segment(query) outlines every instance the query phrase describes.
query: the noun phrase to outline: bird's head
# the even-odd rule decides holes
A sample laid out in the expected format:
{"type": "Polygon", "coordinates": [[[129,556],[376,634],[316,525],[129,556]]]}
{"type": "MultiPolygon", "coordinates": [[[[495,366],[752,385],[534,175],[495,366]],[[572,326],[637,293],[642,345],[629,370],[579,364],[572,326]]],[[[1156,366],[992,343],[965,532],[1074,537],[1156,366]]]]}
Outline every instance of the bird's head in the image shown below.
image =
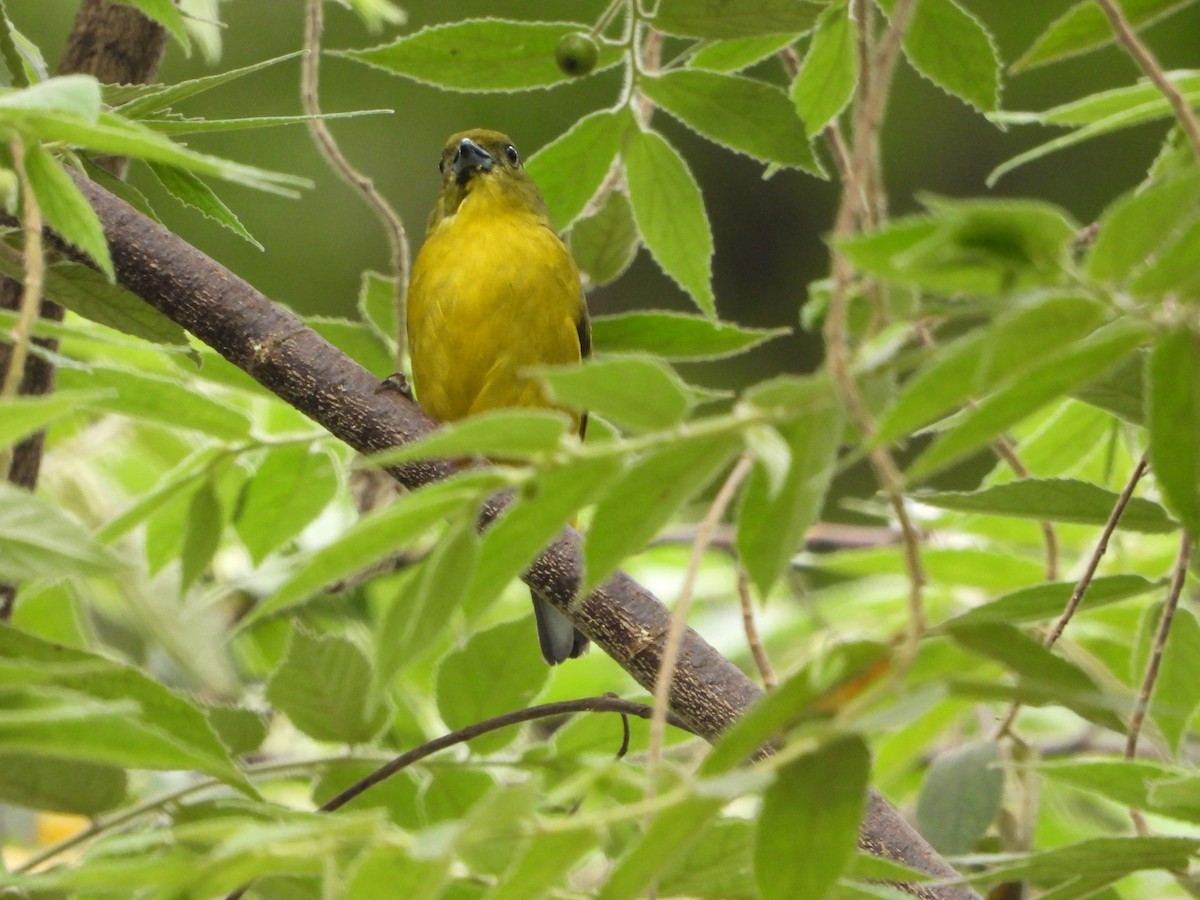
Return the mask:
{"type": "Polygon", "coordinates": [[[450,136],[442,151],[439,166],[442,177],[442,190],[430,223],[431,228],[445,217],[456,214],[462,203],[469,197],[487,198],[486,204],[508,205],[526,209],[538,215],[545,215],[545,206],[537,187],[523,167],[520,155],[508,136],[495,130],[473,129],[450,136]]]}

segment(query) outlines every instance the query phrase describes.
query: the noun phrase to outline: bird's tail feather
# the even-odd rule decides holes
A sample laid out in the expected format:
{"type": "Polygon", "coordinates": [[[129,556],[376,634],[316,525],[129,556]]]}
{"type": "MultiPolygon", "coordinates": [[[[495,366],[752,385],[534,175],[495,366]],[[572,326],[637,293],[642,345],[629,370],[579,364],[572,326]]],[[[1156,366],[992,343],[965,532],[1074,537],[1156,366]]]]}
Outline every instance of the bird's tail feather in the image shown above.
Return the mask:
{"type": "Polygon", "coordinates": [[[570,658],[582,656],[588,646],[588,638],[576,629],[567,617],[540,597],[532,595],[538,638],[542,654],[549,665],[556,665],[570,658]]]}

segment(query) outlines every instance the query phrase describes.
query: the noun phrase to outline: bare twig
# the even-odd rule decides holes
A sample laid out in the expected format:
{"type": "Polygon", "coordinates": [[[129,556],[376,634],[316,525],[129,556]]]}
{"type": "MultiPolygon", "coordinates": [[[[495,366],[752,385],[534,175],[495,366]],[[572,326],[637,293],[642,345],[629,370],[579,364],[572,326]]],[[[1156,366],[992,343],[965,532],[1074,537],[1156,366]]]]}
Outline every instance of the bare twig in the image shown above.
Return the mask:
{"type": "Polygon", "coordinates": [[[743,625],[748,645],[765,688],[769,691],[777,686],[777,680],[768,656],[762,642],[756,626],[748,575],[744,568],[739,567],[737,575],[737,588],[741,605],[743,625]]]}
{"type": "Polygon", "coordinates": [[[1148,46],[1142,42],[1121,8],[1114,0],[1095,0],[1110,22],[1118,40],[1136,63],[1167,99],[1187,137],[1196,156],[1200,160],[1200,120],[1174,84],[1170,81],[1158,60],[1148,46]]]}
{"type": "Polygon", "coordinates": [[[752,468],[753,456],[748,450],[738,460],[715,497],[697,531],[662,655],[662,660],[655,684],[653,708],[654,712],[650,724],[647,766],[647,798],[653,798],[655,787],[655,770],[661,754],[671,688],[686,627],[687,614],[694,594],[694,587],[700,564],[713,533],[741,484],[752,468]]]}
{"type": "Polygon", "coordinates": [[[320,43],[323,30],[323,0],[308,0],[306,7],[305,32],[306,53],[302,61],[301,99],[306,114],[311,117],[306,124],[320,151],[332,169],[347,185],[360,194],[368,206],[380,221],[388,241],[394,286],[394,305],[397,318],[397,367],[403,367],[406,347],[406,294],[410,260],[405,227],[399,215],[376,188],[372,180],[354,167],[342,152],[321,115],[318,96],[319,78],[320,43]]]}
{"type": "MultiPolygon", "coordinates": [[[[1147,457],[1143,454],[1115,503],[1086,567],[1054,627],[1046,637],[1044,643],[1046,647],[1052,647],[1061,636],[1080,604],[1087,589],[1094,577],[1100,562],[1106,552],[1109,541],[1136,487],[1147,467],[1147,457]]],[[[992,739],[998,740],[1008,733],[1021,707],[1020,702],[1013,702],[992,739]]]]}

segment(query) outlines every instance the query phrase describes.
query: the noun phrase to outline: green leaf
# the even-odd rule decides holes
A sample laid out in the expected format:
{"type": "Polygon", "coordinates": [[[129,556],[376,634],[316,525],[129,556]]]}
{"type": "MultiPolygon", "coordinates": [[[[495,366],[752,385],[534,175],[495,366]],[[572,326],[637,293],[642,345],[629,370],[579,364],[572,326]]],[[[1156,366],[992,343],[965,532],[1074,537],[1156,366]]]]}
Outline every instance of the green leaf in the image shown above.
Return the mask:
{"type": "Polygon", "coordinates": [[[484,534],[479,557],[467,595],[465,604],[470,614],[477,614],[488,607],[506,586],[526,569],[532,559],[560,533],[578,510],[592,502],[610,486],[622,470],[622,461],[611,456],[594,459],[582,459],[544,471],[534,482],[526,485],[513,503],[484,534]]]}
{"type": "Polygon", "coordinates": [[[122,0],[130,5],[136,7],[149,18],[164,26],[186,51],[190,49],[190,41],[183,16],[177,4],[172,0],[122,0]]]}
{"type": "Polygon", "coordinates": [[[538,900],[567,882],[568,875],[580,860],[600,843],[600,833],[594,828],[578,828],[570,830],[539,831],[532,836],[494,886],[484,897],[488,900],[538,900]]]}
{"type": "Polygon", "coordinates": [[[60,163],[38,144],[30,143],[25,147],[25,169],[34,197],[47,225],[71,244],[83,251],[112,280],[116,280],[104,231],[95,212],[60,163]]]}
{"type": "Polygon", "coordinates": [[[549,209],[552,221],[558,230],[565,230],[581,216],[606,179],[622,146],[626,132],[635,124],[628,110],[594,112],[578,121],[571,129],[539,150],[526,161],[526,169],[540,189],[549,209]]]}
{"type": "Polygon", "coordinates": [[[1184,770],[1147,760],[1131,759],[1075,759],[1067,762],[1046,761],[1036,765],[1036,771],[1054,781],[1102,796],[1122,805],[1145,809],[1149,804],[1149,782],[1165,782],[1185,776],[1184,770]]]}
{"type": "Polygon", "coordinates": [[[813,34],[810,45],[790,89],[790,97],[800,118],[803,122],[809,139],[817,136],[829,122],[836,118],[850,101],[858,75],[857,30],[856,23],[850,15],[848,2],[832,3],[822,15],[813,34]]]}
{"type": "Polygon", "coordinates": [[[94,404],[117,414],[164,424],[172,428],[198,431],[223,440],[237,440],[249,437],[250,423],[245,414],[227,405],[200,393],[180,382],[136,371],[110,368],[94,368],[88,372],[72,369],[59,370],[59,378],[64,387],[79,389],[109,389],[110,393],[97,397],[94,404]]]}
{"type": "Polygon", "coordinates": [[[698,186],[684,160],[658,133],[637,130],[630,135],[624,151],[624,158],[630,198],[635,218],[647,248],[665,273],[690,294],[702,311],[711,316],[715,315],[715,303],[711,283],[711,260],[714,250],[713,237],[698,186]]]}
{"type": "Polygon", "coordinates": [[[362,322],[338,317],[311,316],[305,318],[305,323],[324,338],[382,380],[396,371],[396,363],[392,349],[384,339],[371,327],[362,322]]]}
{"type": "Polygon", "coordinates": [[[786,33],[797,37],[811,29],[824,7],[823,3],[806,0],[662,0],[656,8],[652,24],[656,30],[676,36],[707,38],[734,38],[786,33]]]}
{"type": "Polygon", "coordinates": [[[242,492],[234,522],[238,535],[256,565],[269,554],[284,545],[298,534],[327,507],[337,492],[338,478],[328,454],[321,452],[311,452],[309,447],[297,444],[277,447],[269,449],[242,492]]]}
{"type": "Polygon", "coordinates": [[[116,808],[127,800],[127,776],[122,768],[79,760],[71,761],[33,754],[0,753],[0,799],[6,804],[40,810],[87,816],[94,816],[116,808]]]}
{"type": "Polygon", "coordinates": [[[870,761],[869,752],[863,740],[855,735],[838,738],[782,767],[766,791],[756,827],[754,866],[760,894],[764,900],[790,900],[801,897],[819,900],[827,895],[855,852],[858,829],[865,810],[870,761]],[[806,847],[803,853],[795,852],[798,843],[806,847]]]}
{"type": "Polygon", "coordinates": [[[266,689],[266,699],[287,715],[296,727],[316,740],[353,744],[368,741],[382,729],[387,721],[387,710],[376,700],[372,690],[372,674],[369,662],[359,646],[345,637],[312,635],[298,627],[293,629],[285,658],[272,675],[266,689]]]}
{"type": "MultiPolygon", "coordinates": [[[[992,515],[1100,526],[1106,523],[1119,498],[1118,494],[1093,483],[1075,479],[1059,478],[1043,479],[1028,478],[990,486],[971,492],[944,492],[915,494],[914,499],[938,508],[992,515]]],[[[1119,529],[1149,533],[1170,533],[1178,526],[1156,502],[1136,497],[1130,499],[1117,525],[1119,529]]]]}
{"type": "Polygon", "coordinates": [[[211,478],[204,481],[191,499],[188,509],[180,559],[181,571],[181,588],[186,591],[208,568],[219,546],[224,523],[224,517],[214,483],[211,478]]]}
{"type": "Polygon", "coordinates": [[[105,101],[111,106],[120,106],[121,116],[130,119],[135,119],[163,111],[184,100],[248,75],[293,59],[301,55],[304,51],[297,51],[235,69],[171,84],[107,84],[102,86],[105,101]]]}
{"type": "Polygon", "coordinates": [[[97,81],[92,75],[75,74],[52,77],[22,89],[0,93],[0,121],[7,119],[15,123],[26,121],[26,114],[60,114],[76,117],[88,122],[95,122],[101,113],[101,92],[97,81]]]}
{"type": "Polygon", "coordinates": [[[722,817],[715,820],[710,827],[705,829],[669,873],[657,881],[658,887],[663,897],[704,897],[723,900],[757,900],[758,895],[752,874],[752,852],[754,823],[746,819],[722,817]]]}
{"type": "MultiPolygon", "coordinates": [[[[1004,622],[1012,624],[1045,620],[1061,614],[1076,587],[1075,582],[1050,582],[1023,588],[971,609],[951,619],[948,623],[967,622],[974,624],[984,622],[1004,622]]],[[[1122,574],[1092,578],[1081,602],[1080,610],[1085,611],[1144,594],[1164,586],[1165,579],[1152,581],[1138,575],[1122,574]]]]}
{"type": "Polygon", "coordinates": [[[428,485],[400,498],[389,506],[365,516],[335,540],[310,555],[272,595],[241,620],[242,627],[298,604],[330,584],[366,568],[395,553],[444,518],[457,514],[504,484],[499,475],[491,471],[476,471],[428,485]]]}
{"type": "Polygon", "coordinates": [[[742,76],[692,69],[675,69],[640,81],[641,91],[662,108],[705,137],[731,149],[768,163],[799,168],[814,174],[823,174],[813,154],[803,127],[783,90],[771,84],[742,76]]]}
{"type": "MultiPolygon", "coordinates": [[[[1154,688],[1149,713],[1173,752],[1178,756],[1183,741],[1188,732],[1188,724],[1200,703],[1200,626],[1194,613],[1186,608],[1177,608],[1174,613],[1154,688]]],[[[1130,668],[1139,681],[1146,669],[1165,604],[1160,602],[1148,607],[1143,616],[1130,668]]]]}
{"type": "Polygon", "coordinates": [[[1111,413],[1123,421],[1140,426],[1145,423],[1145,375],[1147,351],[1137,350],[1126,357],[1124,361],[1112,369],[1071,392],[1071,396],[1093,407],[1111,413]]]}
{"type": "Polygon", "coordinates": [[[612,190],[599,210],[576,221],[566,239],[571,254],[580,270],[585,291],[614,281],[625,272],[635,259],[640,243],[640,238],[628,196],[622,190],[612,190]]]}
{"type": "Polygon", "coordinates": [[[303,124],[319,119],[325,121],[355,118],[366,116],[391,115],[395,111],[388,109],[366,109],[337,113],[323,113],[319,115],[259,116],[223,119],[211,119],[173,115],[162,118],[153,117],[141,120],[141,124],[157,133],[165,135],[183,135],[225,133],[303,124]]]}
{"type": "Polygon", "coordinates": [[[1030,367],[1020,379],[996,392],[962,415],[955,426],[941,435],[915,462],[909,471],[909,478],[917,479],[962,458],[1052,400],[1077,388],[1114,366],[1146,339],[1148,333],[1145,324],[1129,320],[1120,320],[1098,330],[1090,337],[1030,367]]]}
{"type": "Polygon", "coordinates": [[[22,692],[0,692],[4,708],[0,713],[0,746],[10,750],[138,768],[197,770],[252,796],[257,796],[231,759],[198,706],[137,670],[97,655],[55,644],[5,625],[0,630],[0,673],[8,666],[27,674],[36,674],[43,690],[22,692]]]}
{"type": "Polygon", "coordinates": [[[704,834],[723,804],[723,800],[692,796],[657,813],[642,835],[612,869],[605,884],[598,895],[599,900],[633,900],[644,897],[660,875],[672,869],[704,834]]]}
{"type": "MultiPolygon", "coordinates": [[[[1115,38],[1111,25],[1100,7],[1091,0],[1080,0],[1038,36],[1034,43],[1009,69],[1015,73],[1082,54],[1111,44],[1115,38]]],[[[1121,7],[1128,21],[1137,29],[1143,28],[1164,17],[1191,4],[1195,0],[1121,0],[1121,7]]]]}
{"type": "MultiPolygon", "coordinates": [[[[417,81],[448,89],[478,92],[509,91],[549,87],[570,79],[555,62],[555,50],[560,39],[566,35],[587,30],[587,25],[569,22],[523,22],[492,18],[484,18],[430,26],[391,43],[364,50],[345,51],[338,54],[417,81]]],[[[624,50],[604,42],[594,71],[600,71],[616,63],[624,50]]]]}
{"type": "Polygon", "coordinates": [[[1184,870],[1188,863],[1188,857],[1200,847],[1200,839],[1171,837],[1104,837],[1090,839],[1048,850],[1026,854],[1002,856],[993,861],[984,856],[972,858],[976,863],[989,863],[986,874],[970,880],[1037,881],[1060,881],[1081,872],[1097,877],[1119,878],[1131,872],[1154,869],[1184,870]]]}
{"type": "Polygon", "coordinates": [[[592,318],[593,343],[597,351],[603,353],[651,353],[663,359],[690,361],[724,358],[747,351],[777,337],[791,333],[789,328],[752,328],[706,317],[666,311],[636,311],[592,318]]]}
{"type": "Polygon", "coordinates": [[[1149,397],[1148,420],[1151,466],[1166,504],[1180,519],[1193,536],[1200,535],[1200,337],[1185,327],[1179,327],[1160,337],[1156,343],[1148,364],[1149,397]]]}
{"type": "Polygon", "coordinates": [[[1087,257],[1087,275],[1094,280],[1122,282],[1159,250],[1179,228],[1195,215],[1200,199],[1200,172],[1193,171],[1159,181],[1123,195],[1106,210],[1100,220],[1100,229],[1087,257]]]}
{"type": "Polygon", "coordinates": [[[985,396],[996,386],[1036,365],[1042,357],[1087,336],[1105,319],[1105,308],[1086,296],[1051,294],[1034,298],[1001,315],[991,322],[935,349],[929,359],[903,387],[895,401],[880,422],[876,439],[880,445],[890,442],[937,418],[968,400],[985,396]],[[1022,347],[1022,353],[1009,352],[1012,347],[1022,347]]]}
{"type": "Polygon", "coordinates": [[[241,237],[261,252],[264,248],[242,224],[238,218],[210,187],[192,172],[177,166],[151,163],[150,168],[164,189],[181,203],[194,209],[241,237]]]}
{"type": "Polygon", "coordinates": [[[63,417],[81,410],[97,395],[93,392],[81,391],[59,391],[51,395],[6,397],[0,400],[0,450],[9,447],[63,417]]]}
{"type": "Polygon", "coordinates": [[[780,426],[780,431],[786,439],[791,458],[785,479],[778,490],[772,490],[769,473],[760,459],[746,484],[737,518],[736,544],[739,558],[761,595],[765,597],[789,565],[793,556],[802,546],[805,532],[817,518],[832,478],[843,428],[842,408],[834,402],[780,426]]]}
{"type": "Polygon", "coordinates": [[[768,35],[714,40],[706,43],[694,52],[688,62],[691,67],[712,71],[725,72],[740,71],[773,55],[794,42],[795,36],[791,34],[766,34],[768,35]]]}
{"type": "Polygon", "coordinates": [[[1000,768],[999,747],[995,741],[975,741],[938,755],[926,775],[917,804],[917,825],[922,835],[942,854],[959,855],[970,852],[1000,812],[1004,786],[1004,771],[1000,768]]]}
{"type": "Polygon", "coordinates": [[[1042,703],[1050,702],[1062,705],[1084,717],[1119,732],[1123,731],[1123,723],[1113,710],[1114,698],[1097,686],[1091,677],[1072,662],[1053,653],[1039,642],[1011,624],[995,622],[960,622],[946,623],[945,629],[956,642],[968,650],[999,663],[1017,674],[1022,685],[1027,685],[1043,693],[1042,703]]]}
{"type": "Polygon", "coordinates": [[[1193,301],[1200,300],[1200,274],[1196,273],[1195,261],[1200,253],[1200,219],[1196,219],[1184,228],[1180,234],[1155,256],[1143,270],[1133,278],[1129,285],[1130,292],[1147,298],[1158,298],[1165,294],[1174,294],[1185,300],[1193,301]]]}
{"type": "Polygon", "coordinates": [[[494,459],[521,460],[551,452],[561,447],[572,425],[566,414],[556,410],[525,408],[506,408],[487,411],[443,426],[420,440],[373,455],[369,459],[370,465],[392,465],[410,460],[479,455],[494,459]]]}
{"type": "Polygon", "coordinates": [[[346,900],[390,900],[395,897],[403,897],[412,900],[434,900],[442,896],[443,889],[450,878],[450,870],[455,861],[449,854],[413,859],[406,850],[390,845],[381,845],[365,850],[352,865],[345,894],[346,900]]]}
{"type": "Polygon", "coordinates": [[[598,358],[576,366],[545,368],[539,370],[555,399],[573,408],[593,411],[623,427],[636,431],[650,431],[668,428],[679,423],[686,415],[698,398],[668,365],[649,356],[598,358]]]}
{"type": "Polygon", "coordinates": [[[220,703],[207,703],[204,709],[210,725],[231,754],[240,755],[252,753],[260,748],[268,733],[268,720],[265,714],[254,709],[220,703]]]}
{"type": "Polygon", "coordinates": [[[996,110],[999,100],[1001,64],[992,36],[977,18],[953,0],[921,0],[916,7],[904,35],[903,44],[906,57],[918,72],[940,87],[983,112],[996,110]]]}
{"type": "MultiPolygon", "coordinates": [[[[456,729],[527,706],[542,688],[549,674],[538,649],[532,620],[526,617],[474,634],[461,649],[445,657],[438,671],[436,692],[439,715],[451,729],[456,729]]],[[[508,728],[476,739],[470,743],[475,752],[494,751],[511,743],[519,731],[508,728]]]]}
{"type": "Polygon", "coordinates": [[[37,496],[4,482],[0,482],[0,581],[18,582],[36,578],[57,578],[73,575],[95,575],[108,573],[118,568],[118,561],[81,526],[56,507],[37,496]]]}
{"type": "Polygon", "coordinates": [[[360,317],[390,349],[394,349],[404,326],[399,320],[398,300],[396,294],[394,278],[370,271],[364,271],[361,278],[357,306],[360,317]]]}
{"type": "Polygon", "coordinates": [[[722,435],[713,437],[684,440],[651,453],[632,466],[612,487],[596,508],[584,548],[587,583],[580,596],[585,595],[613,571],[627,556],[640,550],[687,500],[709,482],[739,448],[741,442],[734,437],[722,435]]]}

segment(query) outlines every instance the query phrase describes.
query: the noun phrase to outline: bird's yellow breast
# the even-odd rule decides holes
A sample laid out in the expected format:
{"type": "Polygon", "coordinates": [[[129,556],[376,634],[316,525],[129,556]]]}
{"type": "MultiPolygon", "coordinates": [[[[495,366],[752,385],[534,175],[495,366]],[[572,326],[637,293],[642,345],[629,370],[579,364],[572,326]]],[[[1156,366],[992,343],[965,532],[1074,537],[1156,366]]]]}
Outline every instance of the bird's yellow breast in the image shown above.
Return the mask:
{"type": "Polygon", "coordinates": [[[408,328],[414,380],[419,402],[438,421],[451,421],[482,411],[501,407],[550,405],[537,382],[522,373],[529,366],[578,362],[582,356],[576,326],[583,313],[578,271],[568,251],[544,217],[491,184],[480,184],[462,201],[456,212],[435,223],[413,265],[408,302],[408,328]]]}

